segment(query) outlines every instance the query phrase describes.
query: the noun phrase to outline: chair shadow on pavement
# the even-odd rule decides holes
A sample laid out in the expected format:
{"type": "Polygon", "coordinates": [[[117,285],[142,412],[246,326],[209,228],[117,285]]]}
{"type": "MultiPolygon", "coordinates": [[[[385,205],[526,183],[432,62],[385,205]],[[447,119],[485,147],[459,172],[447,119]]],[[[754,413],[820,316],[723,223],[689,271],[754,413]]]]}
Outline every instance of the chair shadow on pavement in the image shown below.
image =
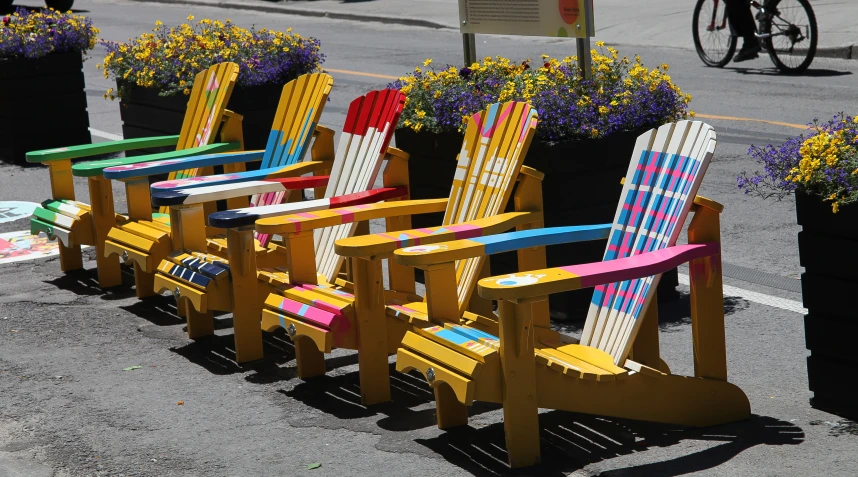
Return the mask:
{"type": "MultiPolygon", "coordinates": [[[[380,417],[376,424],[384,430],[397,432],[410,431],[434,426],[436,422],[434,400],[434,393],[421,375],[399,373],[395,371],[395,364],[390,364],[391,401],[370,406],[362,405],[360,396],[359,377],[358,372],[351,372],[334,376],[328,375],[319,376],[299,383],[292,390],[280,390],[279,392],[308,406],[339,419],[348,420],[380,417]]],[[[498,404],[476,403],[469,408],[469,415],[474,416],[501,408],[498,404]]]]}
{"type": "Polygon", "coordinates": [[[99,296],[104,300],[118,300],[128,298],[135,295],[133,288],[133,276],[123,269],[122,278],[122,285],[105,289],[99,287],[97,271],[94,267],[90,269],[84,269],[67,272],[56,278],[42,281],[62,290],[69,291],[80,296],[99,296]]]}
{"type": "Polygon", "coordinates": [[[542,461],[538,466],[513,471],[509,468],[502,422],[477,429],[467,426],[451,430],[431,439],[416,439],[419,443],[439,454],[452,463],[476,475],[515,475],[562,476],[591,464],[632,454],[640,454],[640,460],[652,461],[658,454],[646,458],[646,451],[674,446],[686,440],[721,442],[711,447],[673,458],[601,472],[600,476],[674,476],[703,471],[721,465],[749,448],[760,445],[798,445],[805,439],[804,430],[793,424],[770,417],[754,415],[747,421],[706,428],[690,428],[616,419],[557,411],[540,413],[540,429],[542,461]]]}

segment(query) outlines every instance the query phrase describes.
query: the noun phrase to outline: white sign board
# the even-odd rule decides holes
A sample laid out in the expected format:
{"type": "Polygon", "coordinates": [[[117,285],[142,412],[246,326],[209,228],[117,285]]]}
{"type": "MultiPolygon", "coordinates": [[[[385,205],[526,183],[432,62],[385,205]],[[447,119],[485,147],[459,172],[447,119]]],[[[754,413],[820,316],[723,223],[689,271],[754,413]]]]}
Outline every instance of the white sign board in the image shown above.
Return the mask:
{"type": "Polygon", "coordinates": [[[463,34],[498,34],[532,36],[587,38],[595,35],[593,15],[593,0],[459,0],[460,29],[463,34]]]}

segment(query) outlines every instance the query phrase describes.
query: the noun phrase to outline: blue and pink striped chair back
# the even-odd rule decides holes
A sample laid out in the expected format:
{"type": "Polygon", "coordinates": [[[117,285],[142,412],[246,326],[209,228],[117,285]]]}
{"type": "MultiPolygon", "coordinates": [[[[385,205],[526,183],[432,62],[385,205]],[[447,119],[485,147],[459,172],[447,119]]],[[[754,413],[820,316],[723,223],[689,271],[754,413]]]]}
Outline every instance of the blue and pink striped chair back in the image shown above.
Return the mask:
{"type": "MultiPolygon", "coordinates": [[[[699,121],[678,121],[640,135],[637,141],[609,238],[604,260],[613,260],[662,249],[675,244],[712,156],[716,145],[716,136],[712,127],[699,121]]],[[[598,348],[612,355],[616,364],[621,365],[628,355],[641,321],[641,317],[655,294],[660,275],[644,278],[596,286],[580,343],[598,348]]]]}
{"type": "MultiPolygon", "coordinates": [[[[304,74],[283,86],[278,107],[260,167],[260,170],[283,167],[298,163],[303,159],[310,146],[314,131],[320,119],[321,114],[333,85],[333,77],[322,73],[304,74]]],[[[251,204],[255,206],[281,204],[286,198],[285,191],[254,195],[251,199],[251,204]]],[[[257,236],[263,246],[268,242],[268,236],[257,236]]]]}

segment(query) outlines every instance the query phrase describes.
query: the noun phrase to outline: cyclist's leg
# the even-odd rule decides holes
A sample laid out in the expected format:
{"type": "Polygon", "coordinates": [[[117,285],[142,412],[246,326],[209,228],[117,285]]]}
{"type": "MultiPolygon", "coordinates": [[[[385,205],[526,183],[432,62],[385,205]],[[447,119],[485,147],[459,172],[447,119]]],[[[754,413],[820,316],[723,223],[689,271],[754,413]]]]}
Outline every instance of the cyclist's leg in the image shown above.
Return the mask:
{"type": "Polygon", "coordinates": [[[744,41],[743,46],[733,59],[734,63],[744,61],[758,57],[761,47],[755,35],[756,27],[750,4],[748,0],[724,0],[728,10],[727,10],[729,21],[738,35],[743,37],[744,41]]]}
{"type": "Polygon", "coordinates": [[[727,12],[730,23],[738,35],[744,38],[746,46],[757,41],[754,35],[756,28],[749,1],[745,0],[723,0],[728,9],[727,12]]]}

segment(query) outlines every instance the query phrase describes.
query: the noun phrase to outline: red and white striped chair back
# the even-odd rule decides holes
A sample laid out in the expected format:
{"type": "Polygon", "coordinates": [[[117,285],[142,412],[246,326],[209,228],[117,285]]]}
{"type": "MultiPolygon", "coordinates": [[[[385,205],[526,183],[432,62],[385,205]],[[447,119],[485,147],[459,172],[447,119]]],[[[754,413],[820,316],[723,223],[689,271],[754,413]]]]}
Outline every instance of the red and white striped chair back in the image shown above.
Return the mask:
{"type": "MultiPolygon", "coordinates": [[[[371,92],[352,101],[349,108],[342,134],[340,138],[325,197],[330,198],[368,190],[374,185],[398,120],[404,106],[405,95],[396,90],[385,89],[371,92]]],[[[352,236],[358,224],[353,223],[314,230],[317,272],[322,274],[330,280],[334,280],[343,263],[343,258],[333,251],[336,240],[352,236]]]]}

